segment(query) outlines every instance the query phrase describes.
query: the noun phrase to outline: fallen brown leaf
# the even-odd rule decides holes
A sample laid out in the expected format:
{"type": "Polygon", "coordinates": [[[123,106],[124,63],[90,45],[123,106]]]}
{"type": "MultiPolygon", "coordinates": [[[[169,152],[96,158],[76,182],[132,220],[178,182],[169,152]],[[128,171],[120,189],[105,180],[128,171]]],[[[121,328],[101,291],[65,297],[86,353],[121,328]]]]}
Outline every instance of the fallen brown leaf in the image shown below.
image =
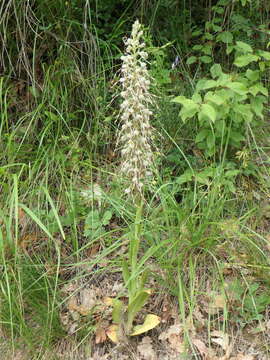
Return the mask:
{"type": "Polygon", "coordinates": [[[241,353],[242,354],[239,354],[235,357],[231,357],[230,360],[255,360],[254,356],[250,355],[245,355],[241,353]]]}
{"type": "Polygon", "coordinates": [[[99,326],[96,330],[95,335],[95,343],[98,344],[105,342],[107,338],[106,332],[104,328],[100,327],[99,326]]]}
{"type": "Polygon", "coordinates": [[[139,353],[142,357],[139,359],[150,360],[157,360],[157,356],[152,346],[152,341],[150,337],[149,336],[145,336],[137,347],[138,354],[139,353]]]}
{"type": "Polygon", "coordinates": [[[211,333],[211,341],[221,346],[224,351],[227,351],[229,347],[229,338],[228,334],[221,332],[223,331],[218,331],[216,330],[212,332],[211,333]]]}
{"type": "Polygon", "coordinates": [[[192,341],[193,345],[197,348],[200,354],[203,358],[203,359],[208,360],[208,359],[210,360],[209,355],[209,350],[203,342],[199,339],[193,338],[192,341]]]}

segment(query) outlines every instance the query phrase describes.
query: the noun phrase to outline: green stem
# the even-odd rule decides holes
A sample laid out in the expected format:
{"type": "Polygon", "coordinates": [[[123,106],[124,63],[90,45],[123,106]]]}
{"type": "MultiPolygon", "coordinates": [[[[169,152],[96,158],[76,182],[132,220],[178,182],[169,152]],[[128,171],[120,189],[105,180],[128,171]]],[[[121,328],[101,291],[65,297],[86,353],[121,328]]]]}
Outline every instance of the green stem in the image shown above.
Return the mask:
{"type": "MultiPolygon", "coordinates": [[[[130,255],[131,277],[133,277],[136,272],[137,268],[138,260],[138,255],[141,237],[142,223],[142,218],[143,202],[141,198],[136,202],[136,214],[134,228],[134,235],[131,240],[130,243],[130,255]]],[[[137,281],[135,278],[131,280],[131,293],[130,300],[132,301],[133,297],[136,293],[136,287],[137,281]]]]}

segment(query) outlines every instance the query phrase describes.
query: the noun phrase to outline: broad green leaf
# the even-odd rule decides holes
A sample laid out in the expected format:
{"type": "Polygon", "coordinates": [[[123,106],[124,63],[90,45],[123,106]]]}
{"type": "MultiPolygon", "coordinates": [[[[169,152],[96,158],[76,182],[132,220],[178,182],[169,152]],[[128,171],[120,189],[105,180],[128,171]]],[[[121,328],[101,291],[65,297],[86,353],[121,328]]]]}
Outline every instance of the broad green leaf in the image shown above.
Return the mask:
{"type": "Polygon", "coordinates": [[[199,183],[205,185],[209,185],[210,181],[209,183],[209,176],[206,175],[208,174],[204,174],[203,172],[195,175],[195,180],[199,183]]]}
{"type": "Polygon", "coordinates": [[[259,79],[260,75],[260,71],[256,70],[247,69],[246,73],[246,77],[250,80],[253,81],[257,81],[259,79]]]}
{"type": "Polygon", "coordinates": [[[222,7],[216,6],[218,7],[214,7],[216,8],[214,9],[216,13],[221,14],[223,14],[225,10],[223,7],[222,7]]]}
{"type": "Polygon", "coordinates": [[[235,65],[238,67],[242,67],[246,66],[252,62],[260,60],[258,59],[260,58],[256,55],[251,54],[248,54],[240,56],[235,59],[234,64],[235,65]]]}
{"type": "Polygon", "coordinates": [[[198,92],[202,90],[206,81],[208,81],[207,79],[203,78],[199,80],[198,81],[196,85],[196,91],[198,92]]]}
{"type": "Polygon", "coordinates": [[[102,224],[99,217],[99,211],[97,210],[91,210],[85,220],[85,228],[88,229],[96,229],[100,226],[102,225],[102,224]]]}
{"type": "Polygon", "coordinates": [[[204,45],[202,49],[202,52],[206,55],[211,55],[212,53],[212,45],[204,45]]]}
{"type": "Polygon", "coordinates": [[[257,96],[252,99],[251,98],[250,104],[251,102],[251,108],[252,110],[258,117],[263,118],[263,110],[264,108],[263,103],[265,99],[265,98],[261,96],[257,96]]]}
{"type": "Polygon", "coordinates": [[[227,100],[218,95],[213,93],[211,90],[210,92],[206,93],[205,98],[204,96],[204,100],[208,102],[209,101],[210,101],[217,105],[221,105],[227,100]]]}
{"type": "Polygon", "coordinates": [[[112,211],[108,210],[106,210],[103,216],[102,220],[102,224],[104,225],[108,225],[111,219],[113,214],[112,211]]]}
{"type": "Polygon", "coordinates": [[[198,58],[204,63],[206,64],[209,63],[210,63],[214,60],[209,56],[202,56],[198,58]]]}
{"type": "Polygon", "coordinates": [[[222,27],[214,24],[212,24],[212,28],[214,32],[218,32],[222,31],[222,27]]]}
{"type": "Polygon", "coordinates": [[[184,96],[178,96],[171,100],[171,101],[176,103],[180,103],[182,105],[186,107],[195,107],[198,105],[193,101],[189,99],[184,96]]]}
{"type": "Polygon", "coordinates": [[[265,61],[260,61],[259,64],[260,71],[264,71],[266,66],[265,63],[265,61]]]}
{"type": "Polygon", "coordinates": [[[231,43],[232,43],[233,39],[233,37],[232,33],[228,31],[225,31],[221,33],[216,37],[217,41],[221,41],[226,44],[231,43]]]}
{"type": "Polygon", "coordinates": [[[198,111],[198,106],[195,108],[196,107],[192,108],[187,108],[183,107],[180,112],[179,114],[183,121],[184,121],[185,123],[186,119],[192,118],[198,111]]]}
{"type": "Polygon", "coordinates": [[[240,82],[230,82],[226,84],[227,87],[236,93],[240,95],[245,95],[248,91],[248,90],[244,84],[240,82]]]}
{"type": "Polygon", "coordinates": [[[192,97],[192,99],[195,103],[200,104],[202,102],[202,98],[200,94],[197,92],[195,92],[192,97]]]}
{"type": "Polygon", "coordinates": [[[161,319],[156,315],[152,314],[148,314],[145,319],[144,323],[141,325],[134,326],[133,331],[130,335],[130,336],[134,336],[139,335],[148,331],[156,327],[160,323],[161,319]]]}
{"type": "Polygon", "coordinates": [[[220,86],[226,86],[228,82],[231,82],[231,76],[227,74],[223,73],[221,73],[218,78],[217,81],[217,85],[220,86]]]}
{"type": "Polygon", "coordinates": [[[214,107],[212,105],[208,104],[202,104],[200,113],[199,113],[200,115],[209,119],[213,122],[216,120],[216,111],[214,107]]]}
{"type": "Polygon", "coordinates": [[[186,183],[191,181],[193,176],[193,171],[189,169],[190,170],[186,170],[182,175],[177,178],[176,179],[176,183],[181,185],[182,184],[186,183]]]}
{"type": "Polygon", "coordinates": [[[222,69],[220,64],[215,64],[211,67],[210,71],[213,78],[216,78],[222,74],[222,69]]]}
{"type": "Polygon", "coordinates": [[[259,50],[258,53],[260,56],[264,58],[264,59],[269,61],[270,59],[270,52],[268,51],[259,50]]]}
{"type": "Polygon", "coordinates": [[[195,45],[191,48],[196,51],[200,51],[202,49],[203,45],[195,45]]]}
{"type": "Polygon", "coordinates": [[[214,38],[213,34],[212,34],[208,32],[206,32],[203,37],[205,40],[210,40],[210,41],[214,39],[214,38]]]}
{"type": "Polygon", "coordinates": [[[197,61],[197,57],[196,56],[192,56],[188,58],[186,62],[187,65],[190,65],[196,62],[197,61]]]}
{"type": "Polygon", "coordinates": [[[183,106],[181,110],[179,115],[180,115],[183,121],[184,121],[188,118],[190,118],[194,116],[197,112],[199,109],[199,105],[192,100],[187,98],[183,96],[178,96],[171,101],[182,104],[183,106]]]}
{"type": "Polygon", "coordinates": [[[227,55],[231,54],[234,49],[234,45],[227,45],[226,52],[227,55]]]}
{"type": "Polygon", "coordinates": [[[231,131],[230,134],[230,139],[234,140],[236,143],[240,143],[240,142],[245,140],[245,137],[240,133],[235,131],[231,131]]]}
{"type": "Polygon", "coordinates": [[[235,49],[238,49],[236,50],[241,51],[245,53],[252,53],[253,51],[252,47],[248,44],[244,42],[240,41],[236,41],[236,44],[235,49]]]}
{"type": "Polygon", "coordinates": [[[208,149],[213,149],[215,145],[215,137],[213,133],[212,132],[208,134],[206,142],[207,142],[207,145],[208,149]]]}
{"type": "Polygon", "coordinates": [[[203,141],[206,137],[207,139],[207,137],[211,131],[212,130],[204,129],[200,131],[197,135],[195,141],[197,143],[203,141]]]}
{"type": "Polygon", "coordinates": [[[217,86],[217,82],[214,80],[209,80],[205,81],[205,82],[201,89],[204,90],[215,87],[217,86]]]}
{"type": "Polygon", "coordinates": [[[261,93],[266,96],[268,96],[268,92],[267,88],[265,88],[262,84],[258,83],[253,86],[249,88],[249,92],[254,96],[255,96],[259,93],[261,93]]]}
{"type": "Polygon", "coordinates": [[[202,31],[200,30],[196,30],[194,31],[193,31],[191,35],[193,36],[191,37],[196,37],[202,34],[202,31]]]}
{"type": "Polygon", "coordinates": [[[216,121],[215,123],[215,127],[218,134],[220,135],[224,134],[222,135],[224,136],[227,130],[227,128],[225,120],[222,117],[221,120],[216,121]]]}
{"type": "Polygon", "coordinates": [[[238,113],[242,115],[246,119],[250,119],[252,116],[250,105],[251,104],[235,104],[233,108],[233,111],[238,113]]]}

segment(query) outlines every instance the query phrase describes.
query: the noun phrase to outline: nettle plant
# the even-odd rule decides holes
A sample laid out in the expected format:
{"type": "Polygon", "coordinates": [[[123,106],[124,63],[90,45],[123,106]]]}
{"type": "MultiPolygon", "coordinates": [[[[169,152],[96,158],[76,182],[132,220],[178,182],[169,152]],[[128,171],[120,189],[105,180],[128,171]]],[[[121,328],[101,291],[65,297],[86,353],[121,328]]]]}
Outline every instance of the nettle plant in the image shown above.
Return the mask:
{"type": "MultiPolygon", "coordinates": [[[[235,58],[234,65],[243,70],[240,72],[224,73],[220,64],[214,64],[210,70],[211,78],[203,78],[198,81],[192,97],[178,96],[171,101],[182,105],[180,116],[184,122],[191,119],[197,119],[198,131],[195,140],[197,147],[203,151],[205,156],[221,163],[225,161],[233,161],[245,151],[247,145],[246,143],[252,130],[263,118],[264,108],[264,104],[267,100],[268,95],[268,91],[262,82],[263,74],[270,65],[270,52],[260,50],[254,51],[251,46],[241,41],[237,41],[230,51],[235,51],[235,58]]],[[[189,171],[180,178],[180,183],[189,182],[192,177],[192,171],[189,171]]],[[[238,174],[239,170],[232,172],[233,176],[238,174]]],[[[209,173],[208,177],[214,176],[209,173]]]]}

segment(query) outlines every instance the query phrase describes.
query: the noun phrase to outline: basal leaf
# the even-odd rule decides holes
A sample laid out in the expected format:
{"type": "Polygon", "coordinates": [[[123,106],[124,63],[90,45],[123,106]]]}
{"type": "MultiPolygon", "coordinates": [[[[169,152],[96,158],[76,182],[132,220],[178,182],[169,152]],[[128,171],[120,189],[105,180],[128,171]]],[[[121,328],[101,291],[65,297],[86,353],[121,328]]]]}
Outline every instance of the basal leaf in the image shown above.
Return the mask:
{"type": "Polygon", "coordinates": [[[161,319],[156,315],[152,314],[148,314],[145,319],[144,323],[142,325],[138,325],[133,328],[133,332],[129,335],[131,336],[134,336],[142,334],[156,327],[160,323],[161,319]]]}

